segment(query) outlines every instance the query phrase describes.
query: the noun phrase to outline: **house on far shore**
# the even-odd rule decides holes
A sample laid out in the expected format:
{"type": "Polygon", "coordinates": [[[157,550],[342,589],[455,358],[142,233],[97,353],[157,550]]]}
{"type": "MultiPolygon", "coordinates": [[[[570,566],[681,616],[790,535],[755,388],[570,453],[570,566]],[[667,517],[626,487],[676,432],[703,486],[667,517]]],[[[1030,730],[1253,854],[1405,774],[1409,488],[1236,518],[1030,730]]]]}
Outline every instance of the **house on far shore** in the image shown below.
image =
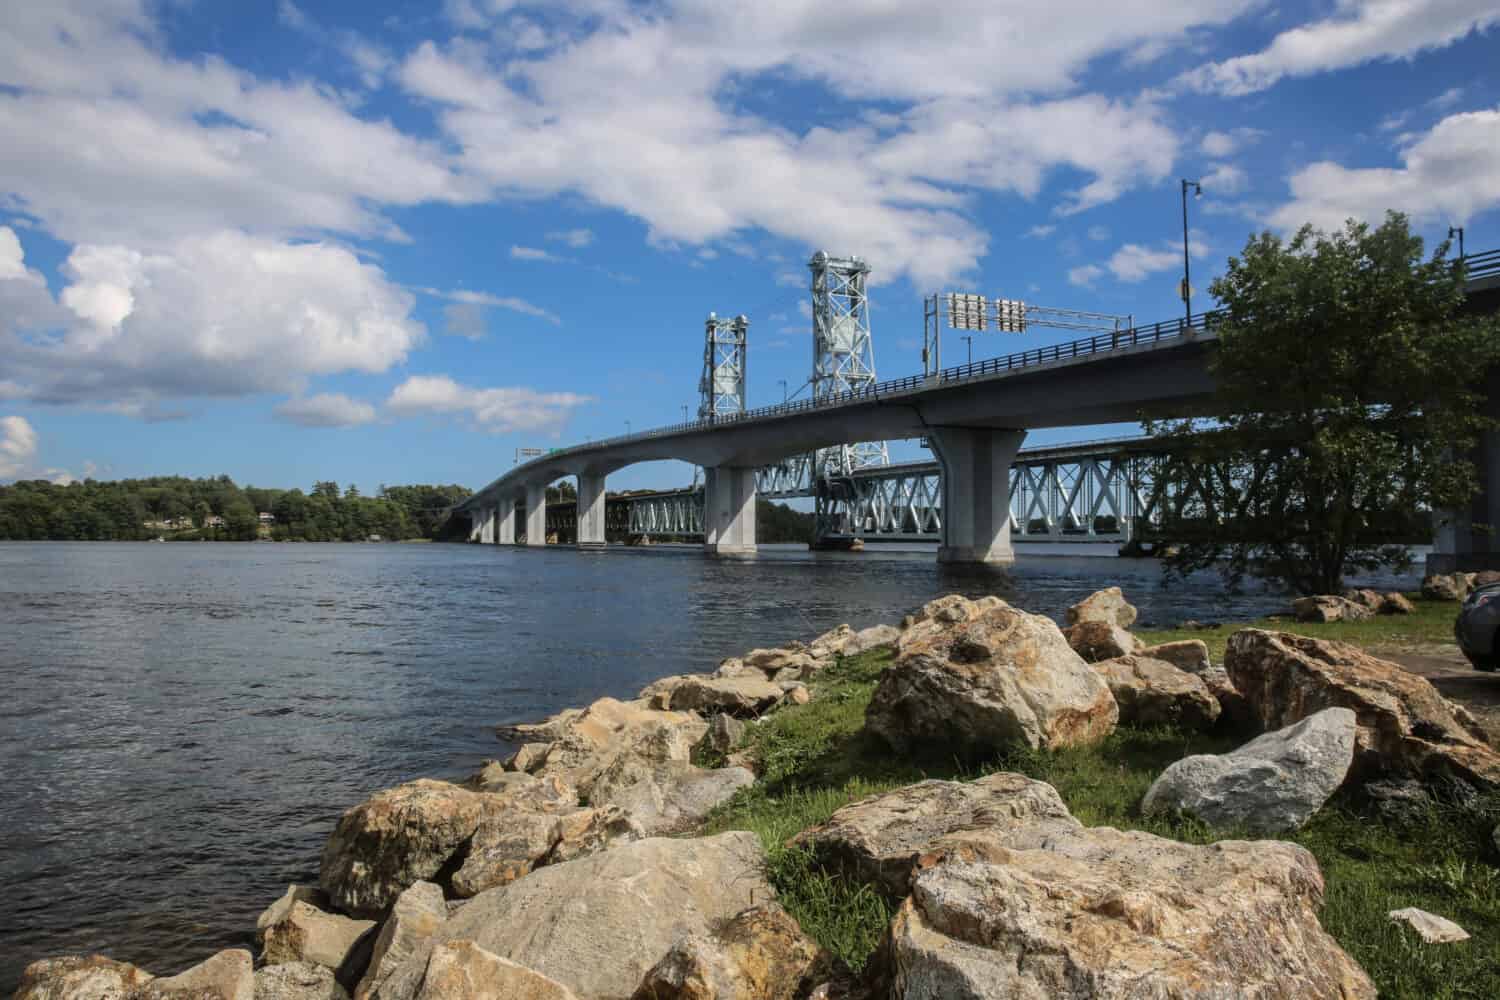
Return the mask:
{"type": "Polygon", "coordinates": [[[226,521],[222,516],[215,514],[210,514],[204,520],[204,527],[222,527],[226,526],[226,521]]]}
{"type": "Polygon", "coordinates": [[[263,525],[273,524],[276,520],[274,514],[270,512],[259,512],[257,516],[259,523],[263,525]]]}

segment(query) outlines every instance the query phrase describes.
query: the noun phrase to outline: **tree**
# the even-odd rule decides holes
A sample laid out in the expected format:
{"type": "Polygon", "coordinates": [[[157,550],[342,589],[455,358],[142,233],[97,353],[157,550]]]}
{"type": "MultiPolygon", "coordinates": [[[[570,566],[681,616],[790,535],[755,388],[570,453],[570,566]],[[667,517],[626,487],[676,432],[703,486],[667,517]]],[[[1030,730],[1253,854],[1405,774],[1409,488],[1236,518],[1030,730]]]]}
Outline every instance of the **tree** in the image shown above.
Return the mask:
{"type": "Polygon", "coordinates": [[[1351,221],[1331,235],[1304,226],[1288,243],[1268,232],[1253,236],[1210,290],[1223,306],[1212,325],[1219,343],[1211,366],[1219,384],[1215,420],[1146,421],[1147,431],[1166,437],[1174,453],[1165,475],[1190,488],[1187,508],[1166,526],[1168,539],[1182,543],[1167,567],[1179,574],[1216,565],[1234,582],[1249,572],[1307,593],[1337,593],[1347,571],[1405,567],[1410,560],[1403,542],[1436,510],[1463,507],[1476,490],[1476,472],[1466,455],[1492,422],[1483,416],[1482,379],[1500,357],[1500,319],[1462,315],[1464,275],[1446,257],[1446,242],[1424,263],[1422,241],[1397,212],[1376,229],[1351,221]]]}

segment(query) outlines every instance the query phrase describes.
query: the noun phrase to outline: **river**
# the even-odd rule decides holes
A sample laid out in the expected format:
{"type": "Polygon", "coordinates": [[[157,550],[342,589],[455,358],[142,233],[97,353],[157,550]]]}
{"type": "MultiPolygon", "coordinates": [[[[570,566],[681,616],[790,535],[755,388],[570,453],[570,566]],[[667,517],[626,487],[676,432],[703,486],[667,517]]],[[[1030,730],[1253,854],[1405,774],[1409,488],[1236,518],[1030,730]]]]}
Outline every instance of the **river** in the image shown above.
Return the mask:
{"type": "Polygon", "coordinates": [[[1028,610],[1054,615],[1098,587],[1119,583],[1150,625],[1245,616],[1285,606],[1285,598],[1267,592],[1227,595],[1212,575],[1164,590],[1155,561],[1102,558],[1079,547],[1022,548],[1017,565],[1002,573],[938,567],[930,547],[812,554],[799,547],[768,547],[754,560],[708,560],[694,547],[577,551],[434,545],[0,543],[0,769],[6,785],[0,831],[0,996],[11,993],[26,962],[49,955],[98,951],[169,975],[227,946],[251,947],[254,918],[292,882],[315,882],[321,845],[341,812],[377,789],[421,776],[458,778],[507,750],[490,732],[496,722],[534,718],[605,695],[627,697],[662,675],[709,670],[726,655],[815,635],[844,621],[858,627],[888,621],[942,593],[997,594],[1028,610]]]}

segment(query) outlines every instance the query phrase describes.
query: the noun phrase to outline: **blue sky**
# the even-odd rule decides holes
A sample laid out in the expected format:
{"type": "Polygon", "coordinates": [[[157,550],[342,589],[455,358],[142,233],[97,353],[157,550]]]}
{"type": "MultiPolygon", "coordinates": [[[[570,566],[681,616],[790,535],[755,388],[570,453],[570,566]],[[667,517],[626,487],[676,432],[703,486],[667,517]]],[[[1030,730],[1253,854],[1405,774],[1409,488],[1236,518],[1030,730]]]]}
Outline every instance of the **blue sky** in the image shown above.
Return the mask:
{"type": "MultiPolygon", "coordinates": [[[[1500,9],[1483,0],[1350,0],[1298,5],[1222,0],[948,2],[940,9],[900,2],[673,2],[456,0],[421,2],[9,0],[0,11],[0,479],[224,474],[258,485],[489,481],[524,447],[549,447],[677,421],[696,404],[705,314],[748,314],[750,405],[774,402],[811,373],[806,259],[816,249],[863,256],[873,267],[872,318],[878,374],[890,378],[920,370],[921,296],[947,288],[1153,320],[1176,316],[1181,261],[1179,178],[1202,178],[1205,196],[1191,205],[1195,287],[1201,290],[1251,232],[1407,212],[1432,242],[1463,224],[1470,251],[1500,247],[1500,9]]],[[[1037,329],[975,338],[976,359],[1074,337],[1037,329]]],[[[612,476],[611,486],[676,485],[681,469],[641,466],[612,476]]],[[[1034,433],[1034,444],[1121,429],[1034,433]]],[[[949,333],[944,360],[961,360],[966,345],[949,333]]]]}

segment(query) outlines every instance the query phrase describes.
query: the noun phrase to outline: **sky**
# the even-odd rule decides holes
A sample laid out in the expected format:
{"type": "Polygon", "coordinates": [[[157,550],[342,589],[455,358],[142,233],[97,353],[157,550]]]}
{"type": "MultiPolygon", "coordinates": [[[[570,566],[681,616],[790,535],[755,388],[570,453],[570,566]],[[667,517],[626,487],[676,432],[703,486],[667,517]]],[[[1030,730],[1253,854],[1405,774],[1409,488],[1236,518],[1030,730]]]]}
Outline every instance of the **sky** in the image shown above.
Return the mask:
{"type": "MultiPolygon", "coordinates": [[[[676,422],[696,410],[707,313],[749,316],[748,404],[765,406],[800,390],[812,371],[808,256],[820,249],[869,261],[876,373],[887,379],[921,371],[922,296],[950,289],[1156,321],[1181,313],[1182,179],[1200,180],[1204,195],[1189,202],[1194,308],[1209,307],[1208,283],[1251,234],[1407,212],[1432,246],[1463,225],[1469,252],[1500,248],[1500,8],[1491,0],[1348,0],[1301,4],[1229,0],[950,0],[939,7],[888,0],[659,1],[363,0],[9,0],[0,6],[0,480],[226,474],[258,486],[456,482],[478,488],[513,464],[518,448],[555,447],[676,422]]],[[[1006,354],[1079,335],[1035,328],[1024,333],[944,334],[944,362],[1006,354]]],[[[621,470],[610,488],[681,485],[686,468],[669,463],[621,470]]],[[[1131,431],[1118,427],[1033,432],[1031,444],[1131,431]]]]}

